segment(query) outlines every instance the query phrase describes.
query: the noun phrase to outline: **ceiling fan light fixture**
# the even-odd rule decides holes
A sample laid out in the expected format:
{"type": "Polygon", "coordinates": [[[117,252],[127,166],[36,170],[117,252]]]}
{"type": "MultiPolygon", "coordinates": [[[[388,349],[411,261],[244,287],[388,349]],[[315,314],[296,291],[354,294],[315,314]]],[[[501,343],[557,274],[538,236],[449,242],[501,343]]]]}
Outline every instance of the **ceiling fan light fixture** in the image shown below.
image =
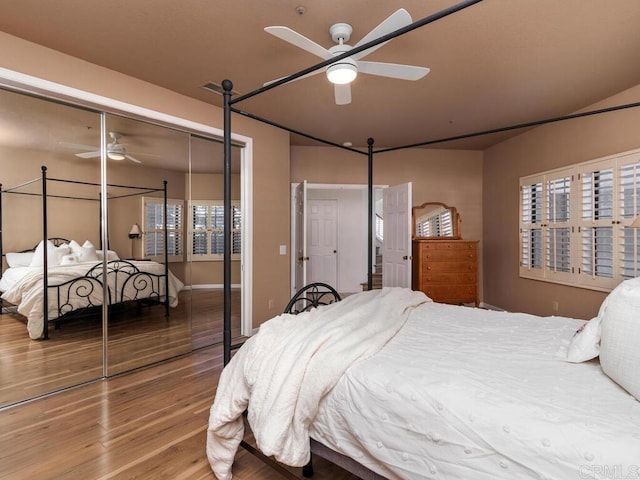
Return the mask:
{"type": "Polygon", "coordinates": [[[348,84],[355,80],[357,76],[358,70],[353,60],[349,59],[345,59],[329,66],[326,71],[326,75],[329,81],[334,84],[348,84]]]}
{"type": "Polygon", "coordinates": [[[123,161],[126,157],[126,153],[125,149],[123,145],[117,143],[113,143],[108,146],[107,151],[107,155],[109,159],[117,161],[123,161]]]}
{"type": "Polygon", "coordinates": [[[121,153],[117,152],[108,152],[107,155],[109,159],[117,161],[120,161],[125,159],[125,155],[121,153]]]}

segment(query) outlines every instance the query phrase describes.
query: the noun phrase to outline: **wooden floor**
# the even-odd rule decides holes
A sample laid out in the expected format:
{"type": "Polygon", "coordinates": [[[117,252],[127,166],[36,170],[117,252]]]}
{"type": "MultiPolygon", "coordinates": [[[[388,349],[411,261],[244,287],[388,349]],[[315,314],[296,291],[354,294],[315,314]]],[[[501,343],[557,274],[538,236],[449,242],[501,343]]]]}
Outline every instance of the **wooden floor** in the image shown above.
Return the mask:
{"type": "MultiPolygon", "coordinates": [[[[222,347],[216,346],[204,348],[176,359],[120,376],[100,381],[0,411],[0,479],[75,479],[84,480],[131,479],[161,479],[184,480],[214,479],[207,460],[205,450],[208,415],[222,367],[222,347]]],[[[234,480],[277,480],[283,477],[241,448],[234,463],[234,480]]],[[[352,480],[358,478],[318,458],[314,463],[316,480],[352,480]]],[[[301,477],[300,469],[290,469],[301,477]]]]}
{"type": "MultiPolygon", "coordinates": [[[[101,314],[97,311],[96,316],[64,322],[58,330],[51,324],[49,340],[31,340],[27,333],[25,318],[17,313],[3,313],[0,317],[0,407],[103,377],[103,359],[101,314]]],[[[108,337],[108,376],[116,374],[183,354],[195,349],[222,342],[223,291],[215,289],[195,289],[180,292],[180,301],[176,307],[170,309],[170,316],[165,318],[163,306],[148,307],[138,311],[134,308],[110,314],[108,337]]],[[[240,290],[232,290],[232,336],[240,336],[240,290]]]]}

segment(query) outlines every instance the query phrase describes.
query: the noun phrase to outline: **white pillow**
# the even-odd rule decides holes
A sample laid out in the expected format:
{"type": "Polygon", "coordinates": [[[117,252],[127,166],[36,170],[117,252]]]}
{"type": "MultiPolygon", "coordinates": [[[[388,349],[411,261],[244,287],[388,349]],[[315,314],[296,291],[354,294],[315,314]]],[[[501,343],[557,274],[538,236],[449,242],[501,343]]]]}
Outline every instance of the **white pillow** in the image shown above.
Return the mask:
{"type": "MultiPolygon", "coordinates": [[[[107,250],[107,261],[111,261],[118,260],[120,259],[116,252],[112,250],[107,250]]],[[[99,261],[103,261],[103,250],[96,250],[96,253],[99,261]]]]}
{"type": "Polygon", "coordinates": [[[72,253],[63,256],[60,261],[60,265],[67,265],[74,264],[78,263],[78,259],[76,254],[72,253]]]}
{"type": "MultiPolygon", "coordinates": [[[[62,257],[72,252],[69,246],[65,244],[57,247],[48,239],[46,243],[47,247],[47,258],[48,266],[50,267],[59,265],[62,257]]],[[[32,260],[29,266],[34,267],[39,267],[43,266],[43,250],[44,248],[42,240],[36,248],[33,254],[32,260]]]]}
{"type": "Polygon", "coordinates": [[[598,356],[600,351],[601,329],[601,317],[598,316],[583,324],[576,332],[570,342],[567,350],[566,361],[576,363],[587,361],[592,359],[598,356]]]}
{"type": "Polygon", "coordinates": [[[10,252],[6,254],[6,259],[8,267],[28,267],[31,263],[35,252],[29,251],[31,252],[10,252]]]}
{"type": "Polygon", "coordinates": [[[81,247],[74,239],[69,244],[72,252],[76,255],[78,262],[94,262],[99,260],[94,245],[88,240],[85,241],[81,247]]]}
{"type": "Polygon", "coordinates": [[[633,395],[636,399],[640,400],[640,277],[622,282],[610,293],[603,304],[602,321],[602,333],[600,353],[600,361],[603,371],[613,380],[633,395]]]}

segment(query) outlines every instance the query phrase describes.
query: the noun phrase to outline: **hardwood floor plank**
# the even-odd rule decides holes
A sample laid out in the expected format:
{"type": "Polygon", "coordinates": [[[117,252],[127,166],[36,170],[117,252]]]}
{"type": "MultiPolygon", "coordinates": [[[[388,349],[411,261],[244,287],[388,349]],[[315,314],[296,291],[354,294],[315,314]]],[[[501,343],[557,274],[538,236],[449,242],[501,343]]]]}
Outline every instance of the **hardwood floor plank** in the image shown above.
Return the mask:
{"type": "MultiPolygon", "coordinates": [[[[178,358],[127,374],[96,382],[20,405],[0,410],[0,479],[15,480],[47,479],[56,480],[115,480],[132,479],[215,480],[206,457],[206,433],[209,411],[222,367],[222,347],[217,346],[204,348],[178,358]]],[[[234,480],[277,480],[283,477],[252,455],[240,448],[234,466],[234,480]]],[[[358,478],[320,459],[316,459],[314,480],[353,480],[358,478]]],[[[290,468],[301,478],[301,469],[290,468]]]]}

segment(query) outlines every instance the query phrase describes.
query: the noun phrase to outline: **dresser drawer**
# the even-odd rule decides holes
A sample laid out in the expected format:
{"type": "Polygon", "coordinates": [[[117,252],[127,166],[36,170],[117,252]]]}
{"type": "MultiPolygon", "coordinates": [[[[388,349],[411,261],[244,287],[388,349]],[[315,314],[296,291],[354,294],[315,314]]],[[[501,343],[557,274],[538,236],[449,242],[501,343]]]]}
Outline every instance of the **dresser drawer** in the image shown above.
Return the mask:
{"type": "Polygon", "coordinates": [[[424,252],[429,251],[443,251],[452,250],[456,251],[465,250],[477,251],[477,242],[465,241],[450,241],[436,240],[438,241],[424,242],[420,243],[421,248],[424,252]]]}
{"type": "Polygon", "coordinates": [[[464,259],[475,262],[477,261],[477,251],[468,249],[462,250],[438,250],[424,251],[421,256],[424,262],[437,262],[458,261],[464,259]]]}
{"type": "Polygon", "coordinates": [[[435,285],[468,285],[475,286],[477,282],[477,273],[475,269],[467,273],[456,273],[424,272],[421,279],[422,283],[425,287],[435,285]]]}
{"type": "Polygon", "coordinates": [[[477,262],[473,261],[468,261],[433,262],[426,261],[422,263],[421,268],[423,277],[426,275],[440,273],[470,273],[477,272],[477,262]]]}

